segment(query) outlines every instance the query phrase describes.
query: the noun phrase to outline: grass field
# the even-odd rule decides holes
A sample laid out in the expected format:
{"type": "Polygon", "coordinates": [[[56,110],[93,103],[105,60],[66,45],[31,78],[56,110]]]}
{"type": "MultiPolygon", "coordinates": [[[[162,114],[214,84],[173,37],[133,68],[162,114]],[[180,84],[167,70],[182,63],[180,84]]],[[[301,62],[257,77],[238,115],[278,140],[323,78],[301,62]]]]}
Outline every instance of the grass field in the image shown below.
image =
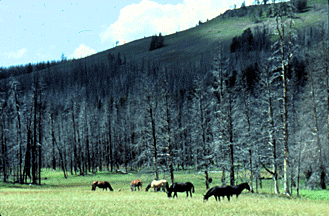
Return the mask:
{"type": "MultiPolygon", "coordinates": [[[[8,184],[0,183],[0,212],[1,216],[12,215],[217,215],[221,214],[228,215],[328,215],[329,209],[329,191],[300,191],[304,198],[290,198],[283,196],[274,195],[269,192],[271,181],[263,182],[263,188],[259,192],[254,194],[244,191],[237,200],[234,196],[229,203],[226,198],[216,203],[214,197],[211,197],[208,202],[203,202],[203,195],[206,191],[204,183],[204,174],[194,172],[186,173],[180,172],[174,175],[177,182],[190,181],[195,185],[196,192],[193,194],[193,198],[186,198],[186,193],[178,193],[178,199],[169,199],[165,193],[161,192],[130,191],[130,180],[140,178],[144,183],[144,189],[154,176],[134,174],[126,175],[102,173],[96,175],[89,175],[84,177],[74,176],[64,179],[61,172],[53,171],[45,171],[42,178],[47,177],[41,186],[34,186],[14,184],[8,184]],[[109,181],[114,189],[114,192],[107,191],[103,191],[98,188],[94,191],[91,191],[91,183],[95,180],[104,180],[109,181]]],[[[211,173],[210,176],[215,180],[210,186],[215,186],[219,179],[219,173],[211,173]]],[[[164,177],[169,180],[168,176],[159,175],[162,179],[164,177]]]]}

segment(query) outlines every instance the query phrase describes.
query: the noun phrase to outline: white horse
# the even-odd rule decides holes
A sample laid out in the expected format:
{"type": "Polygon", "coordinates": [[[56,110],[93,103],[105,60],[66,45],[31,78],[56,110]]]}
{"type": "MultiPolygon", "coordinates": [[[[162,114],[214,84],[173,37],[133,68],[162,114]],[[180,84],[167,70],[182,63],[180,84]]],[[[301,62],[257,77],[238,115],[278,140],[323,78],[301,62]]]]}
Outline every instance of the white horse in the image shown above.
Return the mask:
{"type": "Polygon", "coordinates": [[[145,191],[148,191],[150,187],[154,188],[154,192],[155,191],[158,189],[162,188],[164,192],[165,191],[167,190],[168,191],[169,186],[167,181],[165,180],[155,180],[153,181],[146,187],[145,191]]]}

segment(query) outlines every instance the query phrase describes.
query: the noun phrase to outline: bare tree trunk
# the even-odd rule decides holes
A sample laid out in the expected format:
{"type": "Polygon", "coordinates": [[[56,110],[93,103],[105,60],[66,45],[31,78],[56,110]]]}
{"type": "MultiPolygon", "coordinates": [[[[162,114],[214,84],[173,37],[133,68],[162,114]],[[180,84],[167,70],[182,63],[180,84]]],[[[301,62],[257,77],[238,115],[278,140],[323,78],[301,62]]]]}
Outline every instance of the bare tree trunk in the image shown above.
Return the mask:
{"type": "Polygon", "coordinates": [[[79,173],[79,175],[84,175],[83,166],[83,162],[84,162],[82,154],[82,150],[80,136],[79,129],[77,129],[77,158],[79,173]]]}
{"type": "Polygon", "coordinates": [[[54,119],[54,113],[51,113],[50,118],[51,128],[52,144],[53,149],[52,150],[52,165],[54,171],[56,168],[55,150],[55,141],[54,126],[54,122],[53,117],[54,119]]]}
{"type": "Polygon", "coordinates": [[[38,175],[39,173],[38,179],[39,177],[39,185],[41,185],[41,177],[42,161],[42,130],[41,123],[42,119],[41,102],[41,91],[40,94],[40,105],[39,105],[40,107],[39,112],[40,110],[38,122],[39,132],[39,144],[38,148],[39,160],[38,164],[39,166],[39,171],[38,175]]]}
{"type": "Polygon", "coordinates": [[[297,177],[297,186],[296,184],[297,190],[296,188],[297,192],[297,197],[301,196],[299,195],[300,181],[300,174],[301,158],[301,143],[299,143],[299,147],[298,158],[297,177]]]}
{"type": "Polygon", "coordinates": [[[29,177],[31,183],[32,178],[31,177],[30,171],[31,165],[31,158],[32,144],[32,140],[31,121],[29,118],[27,125],[27,144],[25,156],[25,163],[23,173],[23,178],[25,178],[25,183],[27,183],[27,177],[29,177]]]}
{"type": "Polygon", "coordinates": [[[52,166],[53,170],[56,170],[56,163],[55,148],[55,141],[54,128],[53,121],[54,115],[52,112],[50,116],[51,120],[51,127],[52,143],[52,166]]]}
{"type": "MultiPolygon", "coordinates": [[[[285,43],[285,26],[282,20],[282,14],[280,17],[280,23],[279,21],[279,17],[276,18],[277,25],[277,29],[279,36],[280,44],[281,60],[280,58],[281,66],[281,72],[283,91],[283,133],[284,155],[284,169],[283,167],[284,175],[284,188],[285,194],[290,196],[289,187],[289,163],[288,134],[288,120],[287,99],[288,98],[287,91],[287,68],[291,58],[292,54],[291,52],[286,54],[285,43]],[[286,60],[286,55],[288,56],[286,60]]],[[[289,36],[289,50],[290,48],[291,38],[291,34],[287,36],[289,36]]],[[[292,20],[290,24],[291,25],[292,25],[292,20]]],[[[291,26],[290,27],[291,30],[291,26]]]]}
{"type": "Polygon", "coordinates": [[[155,119],[154,119],[152,106],[150,100],[150,96],[148,96],[149,107],[149,111],[151,122],[152,129],[153,147],[153,154],[155,170],[155,178],[158,179],[159,179],[158,171],[157,160],[157,143],[155,127],[155,119]]]}
{"type": "MultiPolygon", "coordinates": [[[[251,192],[254,192],[254,173],[252,156],[252,145],[249,141],[248,145],[249,159],[250,178],[251,192]]],[[[245,94],[243,100],[245,107],[245,114],[247,121],[248,125],[248,129],[247,137],[248,135],[248,140],[250,140],[251,126],[249,113],[249,109],[250,105],[245,96],[245,94]]]]}
{"type": "Polygon", "coordinates": [[[38,142],[37,144],[37,83],[34,83],[34,90],[33,94],[34,102],[34,111],[33,130],[33,134],[32,151],[32,184],[36,184],[36,180],[37,162],[37,150],[36,150],[38,142]]]}
{"type": "Polygon", "coordinates": [[[206,189],[209,189],[209,182],[210,184],[209,180],[208,171],[205,171],[205,176],[206,180],[205,184],[206,182],[206,189]]]}
{"type": "Polygon", "coordinates": [[[73,160],[74,166],[73,164],[74,170],[75,175],[77,175],[77,152],[76,135],[76,131],[75,114],[75,103],[72,99],[71,101],[72,105],[71,107],[72,111],[72,118],[73,134],[73,160]]]}
{"type": "Polygon", "coordinates": [[[22,147],[21,130],[22,130],[21,126],[20,113],[19,108],[20,108],[19,104],[18,97],[16,89],[16,84],[14,88],[15,94],[15,98],[16,110],[18,122],[17,137],[17,141],[19,148],[19,180],[17,180],[21,183],[23,183],[22,168],[22,147]]]}
{"type": "MultiPolygon", "coordinates": [[[[202,104],[202,93],[200,89],[199,94],[199,103],[200,115],[200,119],[202,131],[202,140],[203,148],[202,146],[203,152],[203,156],[204,158],[207,154],[206,143],[206,136],[205,127],[204,118],[204,114],[203,114],[204,112],[202,104]]],[[[204,161],[207,167],[208,164],[208,161],[204,161]]]]}
{"type": "Polygon", "coordinates": [[[85,148],[86,150],[87,164],[87,168],[88,172],[91,172],[91,161],[90,154],[89,139],[89,127],[88,123],[87,112],[85,111],[86,127],[86,144],[85,148]]]}
{"type": "Polygon", "coordinates": [[[268,115],[269,131],[269,146],[271,147],[272,153],[272,171],[267,171],[273,175],[274,191],[275,194],[279,194],[278,180],[277,161],[277,156],[276,149],[277,145],[276,144],[276,140],[274,137],[274,132],[275,128],[274,121],[273,113],[272,96],[272,91],[270,79],[271,75],[268,67],[263,68],[265,69],[266,88],[266,92],[267,96],[266,101],[267,99],[268,112],[267,110],[268,115]]]}
{"type": "MultiPolygon", "coordinates": [[[[58,150],[61,162],[62,170],[64,174],[64,178],[67,178],[66,170],[65,149],[64,150],[64,154],[63,152],[59,146],[58,145],[55,138],[54,133],[53,135],[53,139],[56,146],[58,150]]],[[[60,132],[61,125],[60,125],[62,120],[60,119],[58,126],[59,142],[60,144],[61,142],[61,130],[60,132]]],[[[53,123],[53,118],[52,120],[52,125],[53,123]]]]}
{"type": "Polygon", "coordinates": [[[278,180],[277,163],[276,145],[276,140],[274,139],[272,139],[272,145],[273,149],[272,147],[273,157],[273,172],[274,176],[273,174],[274,186],[274,190],[275,194],[279,194],[280,193],[279,191],[278,180]]]}
{"type": "Polygon", "coordinates": [[[6,140],[4,132],[5,132],[4,127],[5,129],[5,123],[4,116],[2,116],[1,122],[2,120],[1,129],[1,135],[2,149],[2,153],[3,169],[3,182],[6,182],[7,180],[7,171],[6,169],[8,161],[7,160],[7,151],[6,140]]]}
{"type": "MultiPolygon", "coordinates": [[[[285,194],[290,195],[289,188],[289,184],[288,180],[289,176],[289,163],[288,158],[289,154],[288,145],[288,127],[287,100],[287,79],[285,66],[284,59],[282,59],[282,67],[283,67],[282,71],[283,91],[283,132],[284,152],[284,188],[285,194]]],[[[284,52],[283,49],[282,47],[282,52],[284,52]]],[[[284,42],[285,41],[281,42],[284,43],[284,42]]],[[[281,45],[284,46],[284,44],[281,45]]]]}
{"type": "Polygon", "coordinates": [[[235,185],[235,181],[234,166],[234,156],[233,139],[233,129],[232,112],[232,97],[230,91],[229,94],[229,112],[228,116],[229,120],[229,140],[230,158],[230,185],[235,185]]]}
{"type": "Polygon", "coordinates": [[[169,154],[167,159],[169,162],[170,175],[172,184],[174,183],[174,177],[173,160],[173,155],[171,143],[171,139],[170,128],[171,120],[169,106],[168,94],[167,91],[165,96],[166,102],[166,116],[167,126],[168,144],[168,152],[169,154]]]}
{"type": "Polygon", "coordinates": [[[316,133],[316,138],[317,142],[316,142],[318,150],[319,156],[319,162],[320,180],[320,186],[322,189],[326,189],[325,178],[325,170],[323,160],[322,146],[321,146],[319,130],[318,121],[318,115],[317,110],[315,97],[315,93],[313,75],[314,75],[312,71],[310,72],[310,76],[312,99],[312,106],[313,110],[315,127],[313,131],[314,132],[316,133]]]}
{"type": "MultiPolygon", "coordinates": [[[[329,53],[328,55],[329,49],[329,37],[328,39],[329,31],[329,14],[328,17],[328,24],[327,22],[328,28],[328,32],[325,34],[325,30],[323,26],[323,35],[322,33],[323,40],[322,44],[324,53],[323,57],[324,63],[324,67],[326,79],[327,97],[326,95],[327,105],[326,103],[327,109],[327,149],[329,149],[329,70],[329,53]],[[324,36],[327,35],[327,38],[323,38],[326,37],[324,36]],[[325,43],[325,39],[327,40],[325,43]]],[[[322,188],[325,189],[326,189],[325,178],[326,176],[325,169],[326,168],[322,167],[321,172],[321,176],[320,176],[322,188]]],[[[329,0],[328,1],[328,10],[329,8],[329,0]]]]}

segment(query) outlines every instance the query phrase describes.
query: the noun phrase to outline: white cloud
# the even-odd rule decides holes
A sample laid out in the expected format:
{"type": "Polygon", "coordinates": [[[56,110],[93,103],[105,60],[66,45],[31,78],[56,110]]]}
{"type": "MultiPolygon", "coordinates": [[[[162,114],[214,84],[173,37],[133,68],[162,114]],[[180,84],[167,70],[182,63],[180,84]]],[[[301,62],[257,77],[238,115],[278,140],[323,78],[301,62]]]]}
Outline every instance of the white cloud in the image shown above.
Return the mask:
{"type": "Polygon", "coordinates": [[[212,19],[222,13],[231,6],[232,2],[230,1],[214,0],[184,0],[184,4],[170,5],[171,4],[162,5],[149,0],[143,0],[138,4],[128,5],[121,10],[118,20],[103,31],[100,35],[102,42],[109,41],[113,42],[118,41],[120,45],[139,38],[156,34],[160,32],[164,35],[173,33],[177,31],[181,31],[195,26],[199,20],[204,21],[212,19]]]}
{"type": "Polygon", "coordinates": [[[83,44],[81,44],[74,52],[71,56],[68,57],[71,59],[77,59],[85,57],[96,53],[94,49],[88,47],[83,44]]]}
{"type": "Polygon", "coordinates": [[[12,52],[5,53],[5,57],[6,55],[8,59],[14,59],[12,58],[17,59],[23,57],[27,50],[24,48],[20,50],[15,52],[16,51],[10,51],[12,52]]]}

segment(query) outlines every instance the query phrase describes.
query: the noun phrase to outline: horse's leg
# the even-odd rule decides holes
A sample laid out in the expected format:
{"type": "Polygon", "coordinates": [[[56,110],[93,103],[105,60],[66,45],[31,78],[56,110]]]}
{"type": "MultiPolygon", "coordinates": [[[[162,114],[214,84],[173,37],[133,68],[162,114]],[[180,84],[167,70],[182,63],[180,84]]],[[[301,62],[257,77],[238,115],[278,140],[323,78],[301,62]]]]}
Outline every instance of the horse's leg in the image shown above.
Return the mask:
{"type": "Polygon", "coordinates": [[[174,197],[176,196],[178,199],[177,192],[175,190],[173,198],[174,197]]]}
{"type": "Polygon", "coordinates": [[[228,201],[230,201],[230,195],[227,195],[228,201]]]}

